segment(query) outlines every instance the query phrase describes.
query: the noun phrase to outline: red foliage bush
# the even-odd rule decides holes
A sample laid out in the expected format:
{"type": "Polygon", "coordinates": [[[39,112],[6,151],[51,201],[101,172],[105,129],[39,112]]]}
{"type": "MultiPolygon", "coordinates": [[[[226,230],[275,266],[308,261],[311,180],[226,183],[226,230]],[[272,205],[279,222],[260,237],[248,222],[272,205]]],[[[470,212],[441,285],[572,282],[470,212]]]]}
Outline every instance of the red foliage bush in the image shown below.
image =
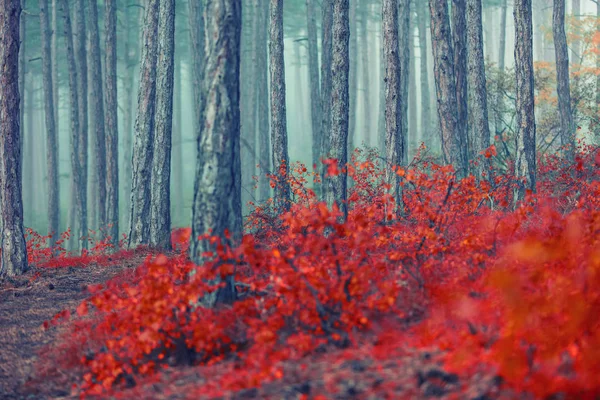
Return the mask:
{"type": "Polygon", "coordinates": [[[290,211],[278,218],[271,202],[257,207],[245,225],[248,232],[237,249],[218,246],[215,260],[197,268],[185,256],[190,230],[179,230],[172,236],[179,255],[150,257],[137,268],[133,281],[110,281],[80,305],[61,348],[63,366],[82,368],[82,380],[76,388],[84,394],[101,393],[170,365],[183,362],[223,366],[198,387],[196,395],[253,387],[283,377],[282,363],[300,359],[319,350],[363,346],[367,336],[379,358],[391,354],[399,342],[409,348],[438,347],[448,368],[464,374],[483,368],[503,377],[512,389],[540,396],[561,392],[582,397],[600,394],[600,385],[596,379],[600,361],[600,210],[599,152],[593,148],[583,148],[572,165],[554,156],[540,161],[537,190],[513,209],[514,177],[493,167],[494,149],[490,148],[478,161],[486,165],[486,179],[479,181],[472,177],[455,182],[452,167],[441,167],[430,161],[418,160],[409,167],[396,170],[403,179],[404,208],[400,219],[390,213],[392,199],[387,196],[383,173],[373,153],[356,153],[348,170],[355,182],[349,193],[349,220],[340,224],[338,211],[318,202],[314,191],[308,188],[311,175],[302,164],[294,166],[288,179],[295,199],[290,211]],[[206,283],[217,276],[235,273],[239,298],[233,305],[206,310],[198,300],[216,288],[206,283]]]}

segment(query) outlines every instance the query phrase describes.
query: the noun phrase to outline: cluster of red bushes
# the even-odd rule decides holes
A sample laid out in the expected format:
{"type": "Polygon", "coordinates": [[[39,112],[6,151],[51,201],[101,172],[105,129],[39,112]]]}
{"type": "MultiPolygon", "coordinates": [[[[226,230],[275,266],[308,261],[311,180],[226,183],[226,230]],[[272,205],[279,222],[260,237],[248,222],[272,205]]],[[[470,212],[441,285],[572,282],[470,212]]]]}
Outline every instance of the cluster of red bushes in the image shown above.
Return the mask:
{"type": "Polygon", "coordinates": [[[190,229],[175,231],[173,240],[179,255],[149,257],[128,280],[114,280],[91,290],[94,294],[77,308],[60,347],[62,368],[79,368],[82,380],[74,388],[84,394],[100,393],[135,383],[138,378],[177,363],[220,365],[197,386],[197,395],[216,395],[224,391],[250,388],[283,378],[282,365],[324,350],[363,347],[368,336],[370,350],[384,358],[404,348],[438,348],[446,367],[464,375],[483,369],[502,377],[511,389],[541,397],[560,392],[585,398],[600,395],[600,318],[600,150],[588,147],[580,150],[572,164],[554,156],[540,160],[537,189],[514,207],[515,181],[510,173],[496,171],[491,162],[495,153],[492,147],[480,161],[486,165],[486,179],[454,180],[452,168],[421,160],[396,172],[403,178],[404,209],[399,219],[392,215],[393,205],[382,182],[383,174],[373,153],[355,155],[349,171],[354,180],[349,196],[348,220],[341,224],[338,211],[318,202],[308,183],[311,177],[301,164],[295,167],[290,178],[295,200],[289,213],[275,217],[269,204],[258,207],[247,222],[247,233],[238,248],[217,247],[215,259],[198,268],[185,257],[190,229]],[[239,301],[208,310],[199,301],[205,293],[217,289],[206,282],[216,277],[235,273],[239,301]]]}

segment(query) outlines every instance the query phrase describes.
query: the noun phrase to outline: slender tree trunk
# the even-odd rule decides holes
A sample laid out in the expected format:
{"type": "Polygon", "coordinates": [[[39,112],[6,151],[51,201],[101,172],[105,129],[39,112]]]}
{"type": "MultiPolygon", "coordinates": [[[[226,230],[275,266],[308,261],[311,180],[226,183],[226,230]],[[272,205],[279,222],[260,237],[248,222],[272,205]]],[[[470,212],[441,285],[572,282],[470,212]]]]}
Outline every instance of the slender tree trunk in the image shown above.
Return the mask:
{"type": "Polygon", "coordinates": [[[53,247],[59,234],[59,192],[58,169],[58,144],[54,118],[54,104],[52,76],[52,64],[51,57],[49,20],[47,0],[39,0],[40,14],[40,25],[42,45],[42,66],[46,131],[47,148],[46,149],[46,163],[48,178],[47,182],[48,192],[48,230],[52,235],[49,245],[53,247]]]}
{"type": "Polygon", "coordinates": [[[490,60],[494,60],[493,48],[492,43],[494,43],[494,30],[496,25],[494,19],[493,13],[493,9],[489,6],[484,8],[484,14],[483,18],[485,23],[485,28],[484,39],[485,47],[488,52],[487,56],[488,56],[490,60]]]}
{"type": "Polygon", "coordinates": [[[96,116],[93,109],[94,101],[94,92],[92,89],[93,74],[92,69],[93,60],[91,58],[91,46],[88,39],[87,49],[88,61],[87,80],[89,84],[88,89],[88,104],[90,104],[92,108],[88,114],[89,128],[91,134],[91,138],[87,152],[87,156],[89,160],[89,168],[88,173],[90,177],[90,184],[88,187],[88,198],[89,220],[90,232],[92,236],[98,233],[98,215],[99,203],[97,194],[98,192],[98,177],[96,165],[97,165],[97,154],[95,150],[96,137],[96,124],[95,126],[96,116]]]}
{"type": "Polygon", "coordinates": [[[468,124],[469,120],[468,116],[467,67],[467,24],[466,15],[467,13],[466,0],[452,0],[452,27],[454,58],[454,66],[456,85],[457,111],[458,125],[457,125],[460,144],[460,154],[459,162],[461,167],[466,175],[469,163],[469,129],[468,124]]]}
{"type": "Polygon", "coordinates": [[[51,22],[52,26],[51,43],[52,72],[53,90],[53,94],[55,114],[54,114],[56,133],[60,132],[59,125],[59,91],[58,60],[58,7],[57,0],[52,0],[52,15],[51,22]]]}
{"type": "Polygon", "coordinates": [[[381,24],[380,37],[379,77],[379,83],[378,87],[379,93],[378,114],[377,137],[377,147],[381,155],[386,154],[386,148],[385,144],[386,140],[386,87],[385,83],[386,67],[386,61],[384,45],[384,36],[383,27],[381,24]]]}
{"type": "Polygon", "coordinates": [[[87,189],[88,184],[88,90],[86,44],[86,28],[84,0],[78,0],[75,4],[74,18],[75,24],[74,43],[75,55],[77,62],[78,94],[78,105],[79,109],[78,114],[80,134],[79,138],[78,159],[78,164],[81,171],[81,182],[77,189],[78,193],[78,202],[81,207],[78,207],[79,233],[79,239],[82,250],[87,249],[88,223],[87,189]]]}
{"type": "Polygon", "coordinates": [[[188,1],[190,41],[191,66],[192,86],[194,102],[193,100],[194,117],[194,132],[200,132],[199,122],[201,117],[203,106],[203,99],[201,96],[202,90],[203,60],[205,55],[204,40],[204,26],[203,5],[206,0],[188,1]]]}
{"type": "Polygon", "coordinates": [[[149,216],[151,211],[151,181],[154,135],[156,88],[158,46],[159,0],[149,0],[146,5],[146,12],[144,22],[143,45],[142,50],[138,96],[138,108],[135,126],[135,138],[133,151],[132,172],[131,211],[130,224],[129,248],[150,244],[150,220],[149,216]]]}
{"type": "Polygon", "coordinates": [[[355,148],[356,124],[356,108],[357,86],[357,31],[357,2],[361,0],[349,0],[349,28],[350,26],[349,53],[350,62],[349,71],[349,116],[348,139],[348,161],[350,161],[355,148]]]}
{"type": "Polygon", "coordinates": [[[414,15],[411,11],[410,18],[409,43],[410,60],[409,61],[409,77],[408,100],[408,125],[407,138],[410,144],[407,148],[407,157],[412,158],[418,145],[418,126],[417,91],[416,68],[416,49],[414,37],[414,23],[416,22],[414,19],[414,15]]]}
{"type": "MultiPolygon", "coordinates": [[[[502,0],[501,19],[500,23],[501,25],[499,48],[498,53],[498,68],[503,72],[505,68],[506,40],[507,16],[508,0],[502,0]]],[[[500,80],[498,90],[495,96],[495,113],[494,117],[495,135],[497,135],[501,133],[503,129],[503,122],[502,122],[504,106],[504,91],[503,80],[500,80]]]]}
{"type": "Polygon", "coordinates": [[[152,174],[150,239],[152,247],[163,250],[169,250],[171,246],[170,239],[171,224],[170,207],[170,177],[172,134],[174,73],[175,27],[175,0],[160,0],[160,4],[158,28],[158,56],[156,70],[156,103],[154,143],[152,174]]]}
{"type": "Polygon", "coordinates": [[[271,139],[272,145],[274,174],[277,178],[275,188],[275,208],[281,212],[289,210],[290,202],[290,194],[287,179],[289,167],[289,161],[287,143],[286,108],[286,97],[284,53],[283,20],[283,0],[270,0],[270,29],[269,33],[270,39],[269,46],[271,81],[271,139]]]}
{"type": "MultiPolygon", "coordinates": [[[[20,152],[21,156],[19,161],[21,169],[23,173],[23,162],[25,130],[24,120],[25,104],[25,80],[27,71],[26,44],[26,39],[27,27],[25,14],[21,12],[20,19],[19,34],[20,38],[19,59],[19,92],[20,98],[19,111],[20,115],[19,116],[20,138],[21,138],[20,145],[20,152]]],[[[21,0],[21,8],[22,10],[25,3],[25,0],[21,0]]]]}
{"type": "Polygon", "coordinates": [[[336,204],[342,213],[343,219],[347,218],[348,213],[347,204],[347,176],[346,165],[348,161],[347,147],[348,141],[349,110],[349,0],[333,0],[332,44],[332,62],[330,67],[332,78],[330,103],[331,107],[331,135],[328,156],[336,162],[341,171],[338,175],[326,177],[327,184],[326,197],[329,206],[336,204]]]}
{"type": "Polygon", "coordinates": [[[0,63],[2,70],[0,77],[0,140],[0,203],[2,207],[0,215],[0,225],[2,229],[0,274],[12,276],[22,274],[28,269],[26,244],[24,237],[22,193],[20,127],[19,61],[19,49],[20,43],[19,32],[21,9],[20,0],[0,0],[0,63]]]}
{"type": "Polygon", "coordinates": [[[319,69],[318,50],[315,0],[306,0],[307,18],[308,46],[309,65],[311,117],[312,137],[312,159],[313,167],[315,171],[320,163],[319,157],[320,155],[321,131],[321,117],[319,79],[319,69]]]}
{"type": "MultiPolygon", "coordinates": [[[[202,97],[206,100],[198,143],[199,150],[195,182],[192,223],[191,259],[200,266],[206,259],[205,253],[214,251],[214,246],[209,240],[199,239],[200,235],[209,234],[220,237],[223,244],[236,245],[241,238],[242,228],[241,192],[240,131],[240,113],[239,109],[240,89],[239,75],[240,71],[241,13],[241,0],[208,0],[205,7],[206,25],[206,65],[204,69],[205,77],[202,87],[202,97]]],[[[225,277],[226,285],[204,299],[205,306],[212,307],[218,302],[235,301],[234,274],[225,277]]]]}
{"type": "Polygon", "coordinates": [[[575,149],[575,132],[571,107],[569,64],[568,48],[565,30],[565,0],[554,0],[553,7],[553,35],[555,47],[555,51],[557,78],[558,107],[560,116],[561,134],[561,142],[562,146],[568,146],[565,153],[572,159],[575,149]]]}
{"type": "Polygon", "coordinates": [[[81,240],[87,233],[82,231],[82,227],[86,227],[85,214],[81,211],[85,210],[85,198],[82,183],[85,173],[82,168],[79,156],[82,136],[79,115],[79,92],[76,61],[73,39],[73,31],[71,23],[69,4],[69,0],[60,0],[60,6],[62,10],[64,30],[65,43],[69,76],[70,98],[70,115],[71,145],[70,151],[71,169],[71,188],[72,192],[71,197],[71,212],[70,223],[73,230],[73,236],[79,238],[78,245],[83,248],[85,240],[81,240]],[[76,227],[80,230],[75,231],[76,227]]]}
{"type": "Polygon", "coordinates": [[[174,223],[178,225],[182,224],[184,220],[183,215],[184,204],[183,200],[184,196],[183,187],[183,162],[182,121],[182,106],[181,102],[182,92],[182,70],[181,53],[180,49],[176,45],[175,52],[174,90],[173,125],[173,146],[172,153],[173,153],[171,165],[173,170],[172,191],[172,207],[174,223]]]}
{"type": "Polygon", "coordinates": [[[105,63],[106,91],[105,89],[106,99],[105,115],[106,121],[106,178],[105,182],[106,192],[106,221],[108,225],[107,233],[111,238],[111,242],[117,249],[119,238],[119,183],[118,162],[119,158],[118,143],[118,113],[117,80],[117,7],[116,0],[105,0],[105,5],[106,9],[105,16],[105,46],[106,56],[105,63]]]}
{"type": "MultiPolygon", "coordinates": [[[[482,14],[482,0],[467,0],[467,23],[468,83],[471,95],[471,110],[473,126],[473,140],[472,144],[473,152],[473,156],[477,156],[490,145],[490,136],[487,103],[487,95],[483,39],[482,14]]],[[[476,168],[477,172],[477,176],[481,177],[483,172],[483,165],[479,164],[476,168]]]]}
{"type": "Polygon", "coordinates": [[[410,0],[398,0],[398,19],[399,27],[398,31],[399,51],[400,73],[400,96],[399,98],[401,110],[401,118],[400,116],[402,142],[403,149],[401,153],[402,159],[400,165],[406,165],[408,154],[407,150],[408,140],[408,127],[409,120],[408,115],[409,93],[410,67],[410,41],[411,37],[410,22],[410,0]]]}
{"type": "MultiPolygon", "coordinates": [[[[270,180],[267,175],[271,169],[270,124],[268,70],[268,54],[267,50],[268,42],[268,32],[269,4],[267,0],[260,0],[260,6],[258,10],[259,17],[258,34],[258,39],[256,43],[257,69],[257,74],[256,83],[258,87],[257,93],[258,113],[258,135],[260,172],[259,181],[259,199],[262,203],[270,197],[270,180]]],[[[317,78],[318,76],[318,59],[317,61],[317,78]]],[[[316,38],[316,32],[314,34],[316,38]]]]}
{"type": "Polygon", "coordinates": [[[466,176],[467,171],[462,154],[463,150],[463,138],[466,132],[463,127],[458,127],[458,107],[454,66],[454,53],[451,39],[450,24],[448,14],[447,0],[430,0],[431,24],[431,33],[434,58],[434,67],[437,101],[438,117],[440,125],[442,150],[445,163],[454,165],[460,178],[466,176]]]}
{"type": "Polygon", "coordinates": [[[371,134],[371,120],[370,109],[371,105],[370,100],[370,63],[369,56],[368,33],[368,25],[367,8],[362,13],[360,20],[360,42],[359,46],[361,55],[361,70],[362,74],[361,79],[361,86],[360,88],[363,93],[362,100],[363,98],[363,131],[366,138],[368,139],[371,134]]]}
{"type": "Polygon", "coordinates": [[[395,172],[394,167],[402,165],[405,158],[404,153],[406,152],[405,139],[403,132],[403,104],[407,100],[402,97],[401,71],[402,67],[398,52],[399,46],[399,15],[398,0],[383,0],[382,8],[383,45],[386,69],[385,80],[385,122],[386,138],[385,142],[386,154],[386,181],[391,186],[390,191],[398,206],[402,204],[402,196],[400,184],[400,177],[395,172]]]}
{"type": "Polygon", "coordinates": [[[515,0],[514,7],[515,35],[515,55],[516,93],[517,131],[515,137],[516,152],[515,159],[515,176],[525,180],[524,185],[518,192],[515,199],[524,197],[524,188],[535,190],[536,178],[536,132],[534,106],[534,81],[533,58],[532,11],[531,0],[515,0]]]}
{"type": "Polygon", "coordinates": [[[298,122],[298,127],[302,133],[307,131],[305,112],[306,111],[304,101],[304,87],[303,76],[302,59],[301,52],[303,44],[297,40],[294,45],[294,56],[295,60],[294,64],[296,68],[294,69],[295,73],[295,78],[294,78],[297,83],[297,89],[295,94],[296,98],[297,106],[298,111],[297,112],[296,118],[298,122]]]}
{"type": "MultiPolygon", "coordinates": [[[[572,47],[571,55],[571,59],[573,63],[580,64],[582,59],[581,46],[581,42],[577,36],[572,41],[571,47],[572,47]]],[[[581,13],[581,0],[572,0],[572,14],[574,18],[579,25],[581,13]]],[[[574,32],[576,35],[580,35],[581,31],[578,25],[574,32]]]]}
{"type": "MultiPolygon", "coordinates": [[[[331,66],[332,64],[332,46],[333,0],[322,0],[322,30],[321,53],[321,114],[322,118],[321,133],[321,139],[319,159],[326,157],[330,146],[331,130],[331,112],[332,74],[331,66]]],[[[321,165],[321,174],[323,178],[326,170],[324,165],[321,165]]]]}
{"type": "Polygon", "coordinates": [[[417,12],[419,35],[420,65],[420,92],[421,96],[420,133],[421,142],[422,141],[431,136],[431,129],[432,123],[431,119],[429,74],[427,36],[427,16],[428,14],[426,6],[420,4],[417,7],[417,12]]]}
{"type": "Polygon", "coordinates": [[[34,101],[33,87],[32,80],[28,78],[26,88],[26,105],[27,109],[26,116],[26,128],[23,139],[25,142],[24,151],[24,155],[23,170],[24,177],[23,198],[26,199],[24,203],[24,219],[28,226],[32,226],[34,219],[34,182],[35,178],[34,157],[34,141],[32,137],[34,129],[34,109],[33,105],[34,101]]]}
{"type": "Polygon", "coordinates": [[[535,44],[534,46],[535,50],[535,61],[544,61],[544,34],[543,30],[544,26],[544,14],[542,10],[545,6],[546,0],[533,0],[533,4],[535,7],[535,12],[533,13],[533,17],[535,20],[535,32],[534,36],[535,44]]]}
{"type": "Polygon", "coordinates": [[[106,211],[107,197],[106,179],[107,175],[106,144],[106,138],[104,114],[103,93],[99,30],[98,25],[98,17],[97,0],[89,0],[88,4],[89,30],[90,37],[91,83],[90,88],[93,94],[91,97],[95,124],[95,166],[97,185],[97,192],[93,193],[97,196],[96,207],[97,205],[98,226],[105,229],[107,225],[106,211]]]}

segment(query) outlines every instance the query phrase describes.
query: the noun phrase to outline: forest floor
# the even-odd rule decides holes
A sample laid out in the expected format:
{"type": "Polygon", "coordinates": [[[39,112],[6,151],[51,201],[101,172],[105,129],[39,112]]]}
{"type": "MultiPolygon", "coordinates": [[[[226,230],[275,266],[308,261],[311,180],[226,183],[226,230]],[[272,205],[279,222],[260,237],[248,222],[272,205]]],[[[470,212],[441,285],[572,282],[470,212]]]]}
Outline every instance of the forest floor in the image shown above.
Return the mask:
{"type": "MultiPolygon", "coordinates": [[[[78,398],[77,394],[71,392],[71,385],[80,379],[76,372],[57,369],[49,376],[40,372],[38,365],[47,350],[52,347],[64,326],[46,328],[43,324],[65,310],[75,313],[75,307],[84,299],[89,297],[88,286],[103,283],[121,274],[128,275],[144,260],[142,255],[134,259],[105,266],[96,263],[62,268],[33,267],[25,275],[0,281],[0,399],[59,399],[78,398]]],[[[496,398],[511,398],[497,390],[498,383],[493,377],[475,376],[469,381],[460,381],[456,375],[445,372],[426,350],[382,360],[371,359],[362,352],[342,358],[346,361],[340,362],[339,354],[314,354],[304,359],[302,363],[287,363],[284,367],[284,379],[257,388],[226,393],[224,398],[239,399],[330,399],[380,398],[371,394],[384,388],[397,394],[397,398],[423,399],[432,398],[453,398],[460,392],[460,398],[476,399],[496,398]]],[[[206,383],[206,369],[220,367],[178,366],[140,381],[133,387],[121,390],[116,396],[120,398],[185,399],[196,389],[206,383]]]]}

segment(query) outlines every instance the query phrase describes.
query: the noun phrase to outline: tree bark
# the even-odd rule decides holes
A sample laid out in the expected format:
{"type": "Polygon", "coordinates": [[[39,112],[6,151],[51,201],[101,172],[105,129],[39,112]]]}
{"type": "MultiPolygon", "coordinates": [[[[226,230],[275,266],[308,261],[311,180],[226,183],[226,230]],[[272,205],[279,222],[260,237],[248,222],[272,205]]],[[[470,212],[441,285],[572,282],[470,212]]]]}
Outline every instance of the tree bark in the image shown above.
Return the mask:
{"type": "Polygon", "coordinates": [[[171,227],[170,204],[170,177],[172,134],[174,73],[175,19],[175,0],[160,0],[158,27],[158,54],[156,70],[156,108],[154,124],[154,146],[152,161],[151,204],[150,243],[155,249],[166,250],[171,249],[170,235],[171,227]]]}
{"type": "Polygon", "coordinates": [[[268,79],[269,81],[268,58],[268,30],[269,4],[267,0],[260,0],[259,14],[258,39],[256,43],[257,69],[257,78],[256,83],[258,87],[257,94],[258,127],[259,161],[260,165],[259,174],[259,201],[264,202],[270,197],[270,179],[266,176],[271,170],[270,124],[269,96],[268,79]]]}
{"type": "Polygon", "coordinates": [[[53,94],[55,114],[54,114],[56,133],[60,132],[59,125],[59,90],[58,59],[58,7],[57,0],[52,0],[52,15],[51,22],[52,26],[51,43],[52,72],[53,90],[53,94]]]}
{"type": "MultiPolygon", "coordinates": [[[[577,64],[581,64],[582,57],[581,48],[581,42],[576,36],[572,41],[571,47],[572,49],[571,54],[571,58],[572,62],[577,64]]],[[[581,14],[581,0],[572,0],[572,14],[575,20],[579,22],[581,14]]],[[[575,34],[579,34],[579,28],[575,29],[575,34]]]]}
{"type": "MultiPolygon", "coordinates": [[[[321,133],[321,139],[319,155],[319,159],[326,157],[329,150],[331,134],[331,111],[332,73],[331,69],[332,61],[332,41],[333,7],[333,0],[322,0],[322,30],[321,53],[321,114],[322,118],[321,133]]],[[[320,168],[322,178],[324,178],[326,169],[322,164],[320,168]]]]}
{"type": "MultiPolygon", "coordinates": [[[[409,120],[408,115],[409,93],[410,67],[410,41],[411,37],[410,24],[410,0],[398,0],[398,20],[399,26],[398,31],[399,51],[400,73],[400,95],[398,99],[400,103],[401,111],[401,118],[400,116],[402,142],[401,163],[396,165],[406,165],[408,154],[407,150],[408,144],[408,127],[409,120]]],[[[389,152],[389,147],[387,146],[389,152]]]]}
{"type": "Polygon", "coordinates": [[[557,84],[558,106],[560,118],[561,134],[561,146],[569,146],[565,149],[568,158],[572,159],[575,149],[575,131],[571,106],[569,66],[569,59],[567,42],[565,30],[565,0],[554,0],[553,7],[553,34],[555,49],[557,80],[557,84]]]}
{"type": "Polygon", "coordinates": [[[460,148],[459,163],[456,167],[462,169],[465,176],[467,173],[469,162],[469,129],[468,124],[469,120],[468,116],[467,67],[467,24],[466,15],[467,13],[466,0],[452,0],[452,29],[453,41],[454,67],[456,86],[457,112],[457,132],[460,148]]]}
{"type": "MultiPolygon", "coordinates": [[[[199,239],[200,235],[208,234],[220,237],[223,244],[234,246],[240,242],[242,231],[241,191],[240,134],[240,111],[239,107],[240,85],[241,0],[207,0],[205,8],[206,24],[206,52],[202,97],[207,100],[202,114],[201,133],[198,139],[198,155],[194,193],[192,224],[191,257],[196,264],[201,265],[206,259],[206,253],[216,250],[209,240],[199,239]]],[[[226,285],[204,299],[205,306],[212,307],[217,303],[235,300],[234,276],[230,275],[225,278],[226,285]]]]}
{"type": "MultiPolygon", "coordinates": [[[[471,112],[473,124],[473,141],[472,145],[473,151],[473,155],[476,157],[490,145],[490,136],[487,103],[487,93],[483,41],[482,12],[482,0],[467,0],[467,25],[468,83],[471,95],[471,112]]],[[[482,177],[483,165],[479,164],[476,169],[477,171],[477,176],[482,177]]]]}
{"type": "Polygon", "coordinates": [[[410,55],[409,66],[408,105],[408,109],[407,152],[407,157],[412,158],[416,149],[419,145],[418,140],[418,116],[417,95],[416,64],[416,49],[414,37],[414,26],[415,20],[413,12],[411,10],[410,15],[409,46],[410,55]]]}
{"type": "MultiPolygon", "coordinates": [[[[23,171],[23,156],[25,132],[24,118],[25,106],[25,79],[27,71],[27,62],[25,49],[27,28],[25,14],[21,13],[20,17],[19,34],[20,38],[19,57],[19,93],[20,97],[19,112],[20,142],[20,152],[21,156],[19,161],[22,173],[23,171]]],[[[25,3],[25,0],[21,0],[21,8],[22,10],[25,3]]]]}
{"type": "Polygon", "coordinates": [[[329,101],[331,105],[331,133],[329,151],[329,158],[334,159],[341,171],[338,175],[326,177],[326,201],[331,206],[335,203],[341,211],[344,221],[347,217],[348,213],[346,200],[347,196],[347,176],[346,165],[348,161],[347,147],[348,141],[349,109],[349,0],[333,0],[332,43],[332,62],[330,66],[332,80],[331,85],[331,97],[329,101]]]}
{"type": "Polygon", "coordinates": [[[200,131],[200,121],[203,105],[203,98],[201,97],[203,80],[203,62],[205,54],[204,41],[204,25],[203,6],[204,0],[198,0],[194,1],[188,1],[190,41],[191,68],[193,96],[194,122],[194,131],[197,135],[200,131]]]}
{"type": "MultiPolygon", "coordinates": [[[[505,68],[506,40],[507,16],[508,0],[503,0],[501,12],[501,26],[499,47],[498,54],[498,68],[503,72],[505,68]]],[[[503,126],[502,120],[504,107],[504,91],[503,82],[502,79],[499,83],[499,87],[497,92],[495,95],[495,112],[494,119],[495,133],[496,135],[502,132],[503,126]]]]}
{"type": "Polygon", "coordinates": [[[73,35],[75,41],[74,46],[77,63],[78,93],[78,105],[79,109],[78,114],[80,134],[79,132],[78,164],[81,171],[81,180],[80,185],[77,190],[80,197],[78,201],[81,207],[78,211],[79,229],[80,234],[79,239],[82,250],[87,249],[88,223],[87,189],[88,187],[88,83],[87,74],[88,72],[86,50],[86,28],[84,0],[79,0],[75,3],[74,18],[75,32],[73,35]]]}
{"type": "Polygon", "coordinates": [[[90,85],[93,111],[95,132],[94,136],[95,168],[97,184],[96,200],[98,223],[99,227],[105,229],[107,225],[106,213],[107,195],[106,179],[107,175],[106,144],[106,138],[104,114],[103,93],[100,46],[100,41],[98,23],[98,15],[97,0],[89,0],[88,5],[88,10],[90,42],[91,80],[90,85]]]}
{"type": "Polygon", "coordinates": [[[536,132],[534,106],[534,80],[533,57],[532,15],[531,0],[515,0],[514,7],[515,37],[515,58],[517,131],[515,137],[516,154],[515,159],[515,174],[517,178],[524,179],[524,183],[519,189],[515,199],[522,198],[525,193],[524,188],[535,190],[536,178],[536,132]]]}
{"type": "Polygon", "coordinates": [[[183,216],[184,204],[183,200],[184,196],[183,183],[183,165],[184,161],[183,157],[182,126],[182,104],[181,100],[182,94],[182,65],[180,48],[176,44],[175,53],[174,88],[173,126],[172,153],[172,166],[173,172],[172,189],[172,199],[171,206],[173,222],[177,226],[188,226],[182,224],[184,220],[183,216]]]}
{"type": "Polygon", "coordinates": [[[132,165],[132,180],[129,248],[150,244],[150,224],[151,194],[151,181],[154,135],[154,126],[156,91],[156,66],[158,55],[158,36],[159,0],[149,0],[146,5],[146,13],[144,21],[144,30],[139,83],[137,116],[135,126],[135,136],[132,165]]]}
{"type": "Polygon", "coordinates": [[[271,137],[273,157],[273,173],[276,177],[274,201],[276,209],[282,212],[289,210],[290,202],[290,193],[287,178],[289,166],[287,130],[286,119],[286,97],[284,50],[283,13],[283,0],[270,0],[270,16],[269,27],[270,43],[269,41],[271,96],[271,137]]]}
{"type": "Polygon", "coordinates": [[[48,197],[48,231],[52,235],[49,244],[50,247],[54,247],[58,235],[59,223],[59,192],[58,169],[58,144],[54,118],[54,104],[52,76],[52,67],[50,41],[51,40],[50,33],[48,9],[48,4],[47,0],[39,0],[40,14],[40,25],[42,45],[42,66],[45,116],[46,128],[46,157],[48,197]]]}
{"type": "Polygon", "coordinates": [[[349,0],[349,27],[350,31],[349,36],[349,57],[350,61],[349,66],[349,103],[348,150],[348,161],[350,161],[355,148],[356,124],[356,108],[357,86],[357,18],[357,0],[349,0]]]}
{"type": "Polygon", "coordinates": [[[119,238],[119,181],[118,162],[119,158],[118,143],[118,108],[117,85],[117,7],[116,0],[105,0],[105,48],[106,56],[105,60],[106,98],[105,116],[106,138],[106,212],[107,232],[111,239],[111,244],[117,249],[119,238]]]}
{"type": "Polygon", "coordinates": [[[451,39],[450,24],[448,14],[447,0],[430,0],[431,24],[431,33],[434,58],[434,67],[437,101],[438,117],[440,126],[442,150],[445,164],[453,164],[459,177],[465,177],[467,171],[462,154],[464,129],[458,127],[458,107],[454,66],[454,53],[451,39]]]}
{"type": "Polygon", "coordinates": [[[403,104],[406,99],[402,97],[401,71],[402,67],[399,53],[399,15],[398,0],[384,0],[382,4],[382,22],[384,55],[386,68],[385,79],[385,126],[386,134],[385,138],[386,158],[386,181],[391,186],[390,193],[395,200],[397,205],[401,205],[402,197],[400,183],[400,178],[395,172],[395,166],[403,165],[406,150],[405,139],[403,132],[403,104]]]}
{"type": "Polygon", "coordinates": [[[420,133],[420,139],[422,141],[431,136],[431,128],[432,124],[431,117],[431,110],[430,106],[431,102],[430,95],[429,74],[427,36],[427,17],[428,13],[425,5],[419,5],[417,8],[417,13],[419,36],[420,64],[420,92],[421,96],[420,133]]]}
{"type": "Polygon", "coordinates": [[[371,134],[371,118],[370,109],[371,105],[370,100],[370,69],[368,31],[368,21],[367,8],[362,13],[360,20],[360,42],[359,46],[361,55],[361,72],[362,72],[360,88],[362,92],[363,106],[363,132],[367,139],[368,139],[371,134]]]}
{"type": "Polygon", "coordinates": [[[320,164],[319,155],[320,157],[321,128],[320,99],[319,76],[319,69],[318,50],[315,0],[306,0],[307,19],[308,46],[310,89],[311,118],[312,136],[312,159],[313,167],[316,171],[320,164]]]}
{"type": "MultiPolygon", "coordinates": [[[[257,13],[255,7],[248,6],[242,8],[241,71],[241,93],[240,97],[241,117],[241,143],[246,144],[241,147],[242,183],[242,213],[248,213],[248,202],[255,200],[255,186],[253,177],[256,173],[255,137],[256,127],[256,98],[254,77],[255,61],[256,63],[253,40],[254,38],[254,18],[257,13]]],[[[249,0],[247,4],[251,5],[253,1],[249,0]]]]}
{"type": "Polygon", "coordinates": [[[19,32],[21,9],[20,0],[0,0],[0,63],[2,70],[0,77],[0,140],[0,197],[1,211],[0,225],[2,229],[0,274],[12,276],[24,273],[28,270],[26,245],[24,237],[21,168],[20,157],[21,147],[20,126],[19,61],[19,49],[20,43],[19,32]]]}

